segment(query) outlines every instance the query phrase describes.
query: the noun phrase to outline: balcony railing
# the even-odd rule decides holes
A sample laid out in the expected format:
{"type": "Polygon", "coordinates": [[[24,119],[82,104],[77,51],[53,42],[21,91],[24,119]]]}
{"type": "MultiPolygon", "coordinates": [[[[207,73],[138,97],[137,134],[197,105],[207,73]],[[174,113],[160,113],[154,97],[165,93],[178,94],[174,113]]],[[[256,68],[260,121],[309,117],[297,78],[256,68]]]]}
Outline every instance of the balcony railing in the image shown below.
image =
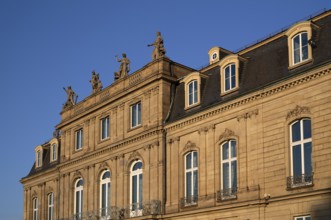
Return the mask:
{"type": "Polygon", "coordinates": [[[234,188],[229,188],[218,191],[217,192],[217,201],[221,201],[230,199],[234,199],[237,198],[237,187],[232,187],[234,188]]]}
{"type": "Polygon", "coordinates": [[[289,189],[301,187],[305,187],[313,185],[313,174],[302,174],[304,175],[297,176],[293,176],[287,177],[287,189],[289,189]]]}
{"type": "Polygon", "coordinates": [[[140,216],[157,215],[161,214],[161,201],[157,200],[150,200],[152,201],[141,203],[137,203],[131,204],[124,208],[115,207],[115,206],[104,208],[99,210],[95,210],[82,213],[77,213],[73,215],[69,218],[62,218],[59,220],[120,220],[127,219],[140,216]]]}
{"type": "Polygon", "coordinates": [[[190,196],[182,198],[181,199],[181,203],[180,201],[181,207],[182,208],[192,206],[197,205],[198,201],[198,196],[194,195],[195,196],[190,196]]]}

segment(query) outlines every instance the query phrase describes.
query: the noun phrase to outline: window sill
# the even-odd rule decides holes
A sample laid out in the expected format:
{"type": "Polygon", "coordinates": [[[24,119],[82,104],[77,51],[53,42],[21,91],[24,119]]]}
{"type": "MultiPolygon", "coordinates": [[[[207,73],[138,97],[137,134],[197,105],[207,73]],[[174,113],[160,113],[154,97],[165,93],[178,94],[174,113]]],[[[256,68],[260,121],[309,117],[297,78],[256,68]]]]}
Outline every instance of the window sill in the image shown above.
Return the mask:
{"type": "Polygon", "coordinates": [[[198,102],[196,103],[191,105],[184,108],[184,110],[188,110],[198,106],[200,105],[200,102],[198,102]]]}
{"type": "Polygon", "coordinates": [[[235,92],[239,90],[239,87],[236,87],[227,91],[223,91],[221,92],[221,96],[224,96],[235,92]]]}
{"type": "Polygon", "coordinates": [[[138,129],[142,127],[142,124],[140,124],[134,127],[130,127],[128,130],[128,132],[138,129]]]}
{"type": "Polygon", "coordinates": [[[311,58],[309,59],[308,59],[302,62],[295,64],[292,65],[288,67],[288,70],[291,70],[299,67],[309,63],[313,62],[313,59],[311,58]]]}

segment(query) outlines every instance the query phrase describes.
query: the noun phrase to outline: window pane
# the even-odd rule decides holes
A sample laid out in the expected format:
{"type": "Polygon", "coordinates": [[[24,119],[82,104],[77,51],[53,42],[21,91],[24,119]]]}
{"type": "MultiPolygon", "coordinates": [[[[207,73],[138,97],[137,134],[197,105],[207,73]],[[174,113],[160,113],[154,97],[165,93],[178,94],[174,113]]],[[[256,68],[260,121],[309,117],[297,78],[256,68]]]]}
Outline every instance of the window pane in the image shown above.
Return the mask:
{"type": "Polygon", "coordinates": [[[134,105],[132,106],[131,107],[131,121],[132,119],[131,123],[131,127],[135,127],[136,125],[136,112],[135,114],[136,110],[136,106],[134,105]]]}
{"type": "Polygon", "coordinates": [[[190,169],[192,164],[192,155],[190,152],[186,157],[186,169],[190,169]]]}
{"type": "Polygon", "coordinates": [[[198,163],[197,152],[193,152],[193,167],[197,167],[198,165],[198,163]]]}
{"type": "Polygon", "coordinates": [[[222,156],[223,161],[224,160],[229,158],[229,145],[227,141],[222,147],[223,147],[222,154],[223,152],[222,156]]]}
{"type": "Polygon", "coordinates": [[[232,159],[234,157],[236,157],[236,141],[232,141],[230,142],[231,146],[231,155],[232,159]]]}
{"type": "Polygon", "coordinates": [[[293,46],[294,48],[292,49],[296,50],[300,48],[300,35],[297,35],[293,40],[293,46]]]}
{"type": "Polygon", "coordinates": [[[304,139],[309,138],[311,138],[311,121],[309,120],[303,120],[303,127],[304,135],[303,133],[304,139]]]}
{"type": "Polygon", "coordinates": [[[229,179],[229,163],[223,163],[223,189],[227,189],[230,188],[229,179]]]}
{"type": "Polygon", "coordinates": [[[132,203],[137,203],[137,176],[132,176],[132,203]]]}
{"type": "Polygon", "coordinates": [[[80,211],[79,207],[80,203],[79,200],[80,202],[80,192],[78,191],[76,191],[76,211],[75,209],[76,213],[79,213],[80,211]]]}
{"type": "Polygon", "coordinates": [[[196,196],[198,195],[198,172],[196,169],[193,173],[193,186],[194,188],[193,195],[196,196]]]}
{"type": "Polygon", "coordinates": [[[138,113],[137,118],[137,125],[140,125],[141,123],[141,103],[138,103],[138,110],[137,115],[138,113]]]}
{"type": "Polygon", "coordinates": [[[308,59],[308,45],[304,46],[302,48],[302,60],[300,61],[303,61],[307,59],[308,59]]]}
{"type": "Polygon", "coordinates": [[[192,181],[191,183],[192,179],[192,174],[191,172],[187,172],[186,175],[186,197],[187,197],[191,196],[192,188],[192,181]]]}
{"type": "Polygon", "coordinates": [[[300,129],[300,121],[298,121],[292,125],[292,142],[298,141],[301,140],[300,129]]]}
{"type": "Polygon", "coordinates": [[[106,184],[102,184],[102,196],[101,200],[102,206],[101,208],[105,208],[106,206],[106,184]]]}
{"type": "Polygon", "coordinates": [[[294,53],[294,64],[301,62],[300,61],[300,49],[295,50],[293,51],[294,53]]]}
{"type": "Polygon", "coordinates": [[[301,146],[299,145],[297,145],[293,147],[293,176],[300,176],[302,175],[301,154],[301,146]]]}
{"type": "Polygon", "coordinates": [[[232,182],[231,187],[232,188],[233,188],[237,186],[237,170],[236,165],[236,161],[237,160],[231,162],[231,184],[232,182]]]}
{"type": "Polygon", "coordinates": [[[111,193],[110,188],[110,183],[108,183],[107,186],[107,207],[110,207],[110,191],[111,193]]]}
{"type": "Polygon", "coordinates": [[[139,174],[139,202],[141,206],[142,204],[141,205],[142,202],[143,188],[143,178],[142,174],[139,174]]]}
{"type": "Polygon", "coordinates": [[[305,143],[304,146],[304,164],[305,168],[304,173],[307,175],[311,175],[312,173],[312,144],[310,141],[309,143],[305,143]]]}

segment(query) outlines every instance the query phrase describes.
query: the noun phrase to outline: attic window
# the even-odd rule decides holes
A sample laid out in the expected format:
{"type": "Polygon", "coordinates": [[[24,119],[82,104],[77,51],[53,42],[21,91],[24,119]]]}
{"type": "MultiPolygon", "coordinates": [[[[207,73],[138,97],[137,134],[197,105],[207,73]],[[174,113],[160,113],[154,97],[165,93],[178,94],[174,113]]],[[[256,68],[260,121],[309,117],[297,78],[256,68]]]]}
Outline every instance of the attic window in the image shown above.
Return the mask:
{"type": "Polygon", "coordinates": [[[203,75],[202,75],[198,72],[193,72],[184,77],[185,78],[181,80],[181,83],[184,83],[185,97],[185,109],[188,109],[196,106],[200,104],[200,100],[201,100],[200,96],[201,90],[200,92],[201,81],[201,77],[207,77],[203,75]]]}
{"type": "Polygon", "coordinates": [[[35,167],[38,168],[42,166],[43,160],[42,162],[43,152],[43,148],[40,146],[39,146],[35,148],[35,157],[36,155],[35,163],[35,167]]]}
{"type": "Polygon", "coordinates": [[[219,95],[225,95],[231,92],[235,91],[239,89],[239,59],[238,55],[231,54],[222,59],[219,65],[221,70],[220,73],[220,78],[221,94],[219,95]]]}

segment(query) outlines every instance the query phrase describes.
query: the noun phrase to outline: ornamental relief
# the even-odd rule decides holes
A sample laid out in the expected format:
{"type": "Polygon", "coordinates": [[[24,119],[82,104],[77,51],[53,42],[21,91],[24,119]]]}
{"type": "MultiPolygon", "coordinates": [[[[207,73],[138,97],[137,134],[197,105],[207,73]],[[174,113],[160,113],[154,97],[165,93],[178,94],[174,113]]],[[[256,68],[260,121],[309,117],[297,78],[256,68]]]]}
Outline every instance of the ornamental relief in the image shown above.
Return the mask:
{"type": "Polygon", "coordinates": [[[197,149],[197,148],[196,144],[190,141],[188,141],[183,149],[183,152],[192,151],[196,149],[197,149]]]}
{"type": "Polygon", "coordinates": [[[234,132],[230,129],[226,128],[224,131],[219,137],[217,142],[221,142],[230,138],[231,137],[232,137],[236,136],[234,132]]]}
{"type": "Polygon", "coordinates": [[[296,107],[292,110],[291,110],[287,113],[286,120],[287,120],[298,117],[304,114],[311,114],[309,107],[302,106],[296,105],[296,107]]]}
{"type": "Polygon", "coordinates": [[[255,109],[255,110],[248,112],[245,113],[238,116],[237,115],[237,120],[238,122],[242,119],[246,120],[252,117],[253,116],[259,115],[257,114],[259,113],[258,109],[255,109]]]}

